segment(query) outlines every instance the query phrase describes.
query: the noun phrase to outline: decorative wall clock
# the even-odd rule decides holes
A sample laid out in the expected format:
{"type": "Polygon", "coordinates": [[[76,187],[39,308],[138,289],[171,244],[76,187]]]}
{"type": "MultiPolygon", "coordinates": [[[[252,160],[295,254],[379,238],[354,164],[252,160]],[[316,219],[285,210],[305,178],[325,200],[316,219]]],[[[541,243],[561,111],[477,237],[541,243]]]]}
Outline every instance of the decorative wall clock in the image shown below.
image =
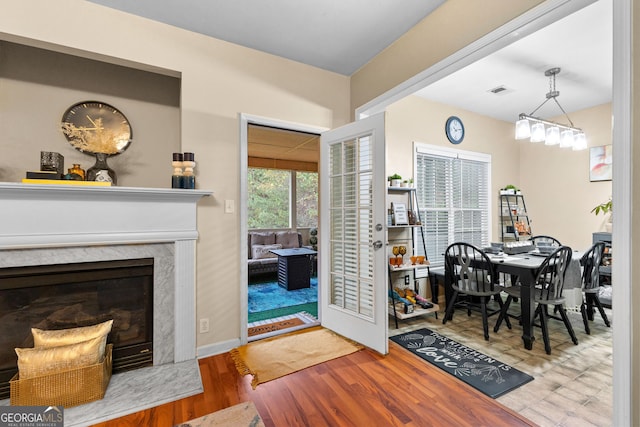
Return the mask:
{"type": "Polygon", "coordinates": [[[464,126],[460,118],[452,116],[447,119],[445,127],[445,132],[447,137],[451,143],[456,144],[461,143],[464,138],[465,132],[464,126]]]}
{"type": "Polygon", "coordinates": [[[126,150],[132,141],[132,128],[124,114],[116,108],[106,103],[98,101],[84,101],[71,106],[63,115],[61,124],[62,130],[70,144],[79,151],[94,154],[101,153],[109,155],[119,154],[126,150]]]}
{"type": "Polygon", "coordinates": [[[115,185],[117,181],[115,172],[108,166],[106,161],[107,157],[122,153],[128,148],[132,141],[132,128],[126,116],[118,109],[106,103],[98,101],[84,101],[69,107],[63,115],[61,123],[62,130],[70,144],[79,151],[95,155],[97,164],[87,170],[86,179],[90,181],[108,181],[115,185]]]}

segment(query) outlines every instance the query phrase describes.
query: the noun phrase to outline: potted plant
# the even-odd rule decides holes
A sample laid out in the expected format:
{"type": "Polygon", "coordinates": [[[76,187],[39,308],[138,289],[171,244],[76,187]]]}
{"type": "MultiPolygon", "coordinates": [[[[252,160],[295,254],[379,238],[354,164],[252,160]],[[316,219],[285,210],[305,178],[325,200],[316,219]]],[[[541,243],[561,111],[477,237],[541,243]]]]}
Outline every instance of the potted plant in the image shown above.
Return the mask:
{"type": "Polygon", "coordinates": [[[509,184],[502,189],[500,190],[500,194],[503,195],[515,195],[519,190],[513,185],[509,184]]]}
{"type": "Polygon", "coordinates": [[[611,232],[612,228],[612,200],[611,198],[607,201],[599,204],[592,209],[591,212],[598,216],[601,212],[604,216],[608,214],[607,222],[605,224],[605,228],[607,232],[611,232]]]}
{"type": "Polygon", "coordinates": [[[390,180],[390,185],[393,187],[399,187],[401,186],[402,178],[399,174],[396,173],[388,177],[389,182],[390,180]]]}
{"type": "Polygon", "coordinates": [[[408,180],[403,180],[401,183],[401,187],[408,187],[408,180]]]}

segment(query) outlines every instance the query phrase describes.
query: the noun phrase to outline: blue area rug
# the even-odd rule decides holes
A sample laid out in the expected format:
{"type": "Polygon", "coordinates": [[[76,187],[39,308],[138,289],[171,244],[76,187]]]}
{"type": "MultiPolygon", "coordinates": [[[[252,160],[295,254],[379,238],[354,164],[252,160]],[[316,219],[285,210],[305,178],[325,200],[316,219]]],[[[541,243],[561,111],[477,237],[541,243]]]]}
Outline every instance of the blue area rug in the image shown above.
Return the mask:
{"type": "Polygon", "coordinates": [[[492,398],[496,398],[534,379],[533,377],[506,364],[426,328],[391,337],[390,339],[421,358],[454,376],[492,398]]]}
{"type": "Polygon", "coordinates": [[[254,284],[249,284],[248,297],[248,309],[249,313],[256,313],[285,307],[317,302],[317,277],[311,277],[311,287],[302,289],[288,291],[278,285],[277,281],[254,284]]]}

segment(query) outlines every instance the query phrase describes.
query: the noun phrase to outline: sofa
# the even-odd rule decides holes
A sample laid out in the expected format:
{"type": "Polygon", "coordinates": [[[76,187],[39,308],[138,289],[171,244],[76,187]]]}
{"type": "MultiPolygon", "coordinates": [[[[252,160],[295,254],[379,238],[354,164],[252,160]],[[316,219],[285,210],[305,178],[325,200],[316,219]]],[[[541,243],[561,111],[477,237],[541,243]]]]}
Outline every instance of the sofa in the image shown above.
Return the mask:
{"type": "Polygon", "coordinates": [[[248,278],[257,275],[277,272],[277,255],[270,252],[270,250],[279,249],[297,248],[302,247],[302,237],[301,233],[291,230],[285,230],[283,231],[253,231],[248,233],[248,278]]]}

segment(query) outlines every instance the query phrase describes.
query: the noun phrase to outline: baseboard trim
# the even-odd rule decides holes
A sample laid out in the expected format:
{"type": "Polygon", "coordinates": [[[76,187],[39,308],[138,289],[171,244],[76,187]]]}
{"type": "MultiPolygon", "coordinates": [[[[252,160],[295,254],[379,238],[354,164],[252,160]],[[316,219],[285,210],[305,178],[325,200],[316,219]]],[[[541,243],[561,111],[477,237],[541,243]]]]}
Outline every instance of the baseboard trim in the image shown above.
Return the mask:
{"type": "Polygon", "coordinates": [[[197,358],[199,359],[212,356],[226,352],[230,351],[232,349],[240,346],[241,344],[240,338],[236,338],[236,339],[220,342],[213,344],[202,346],[197,347],[197,358]]]}

